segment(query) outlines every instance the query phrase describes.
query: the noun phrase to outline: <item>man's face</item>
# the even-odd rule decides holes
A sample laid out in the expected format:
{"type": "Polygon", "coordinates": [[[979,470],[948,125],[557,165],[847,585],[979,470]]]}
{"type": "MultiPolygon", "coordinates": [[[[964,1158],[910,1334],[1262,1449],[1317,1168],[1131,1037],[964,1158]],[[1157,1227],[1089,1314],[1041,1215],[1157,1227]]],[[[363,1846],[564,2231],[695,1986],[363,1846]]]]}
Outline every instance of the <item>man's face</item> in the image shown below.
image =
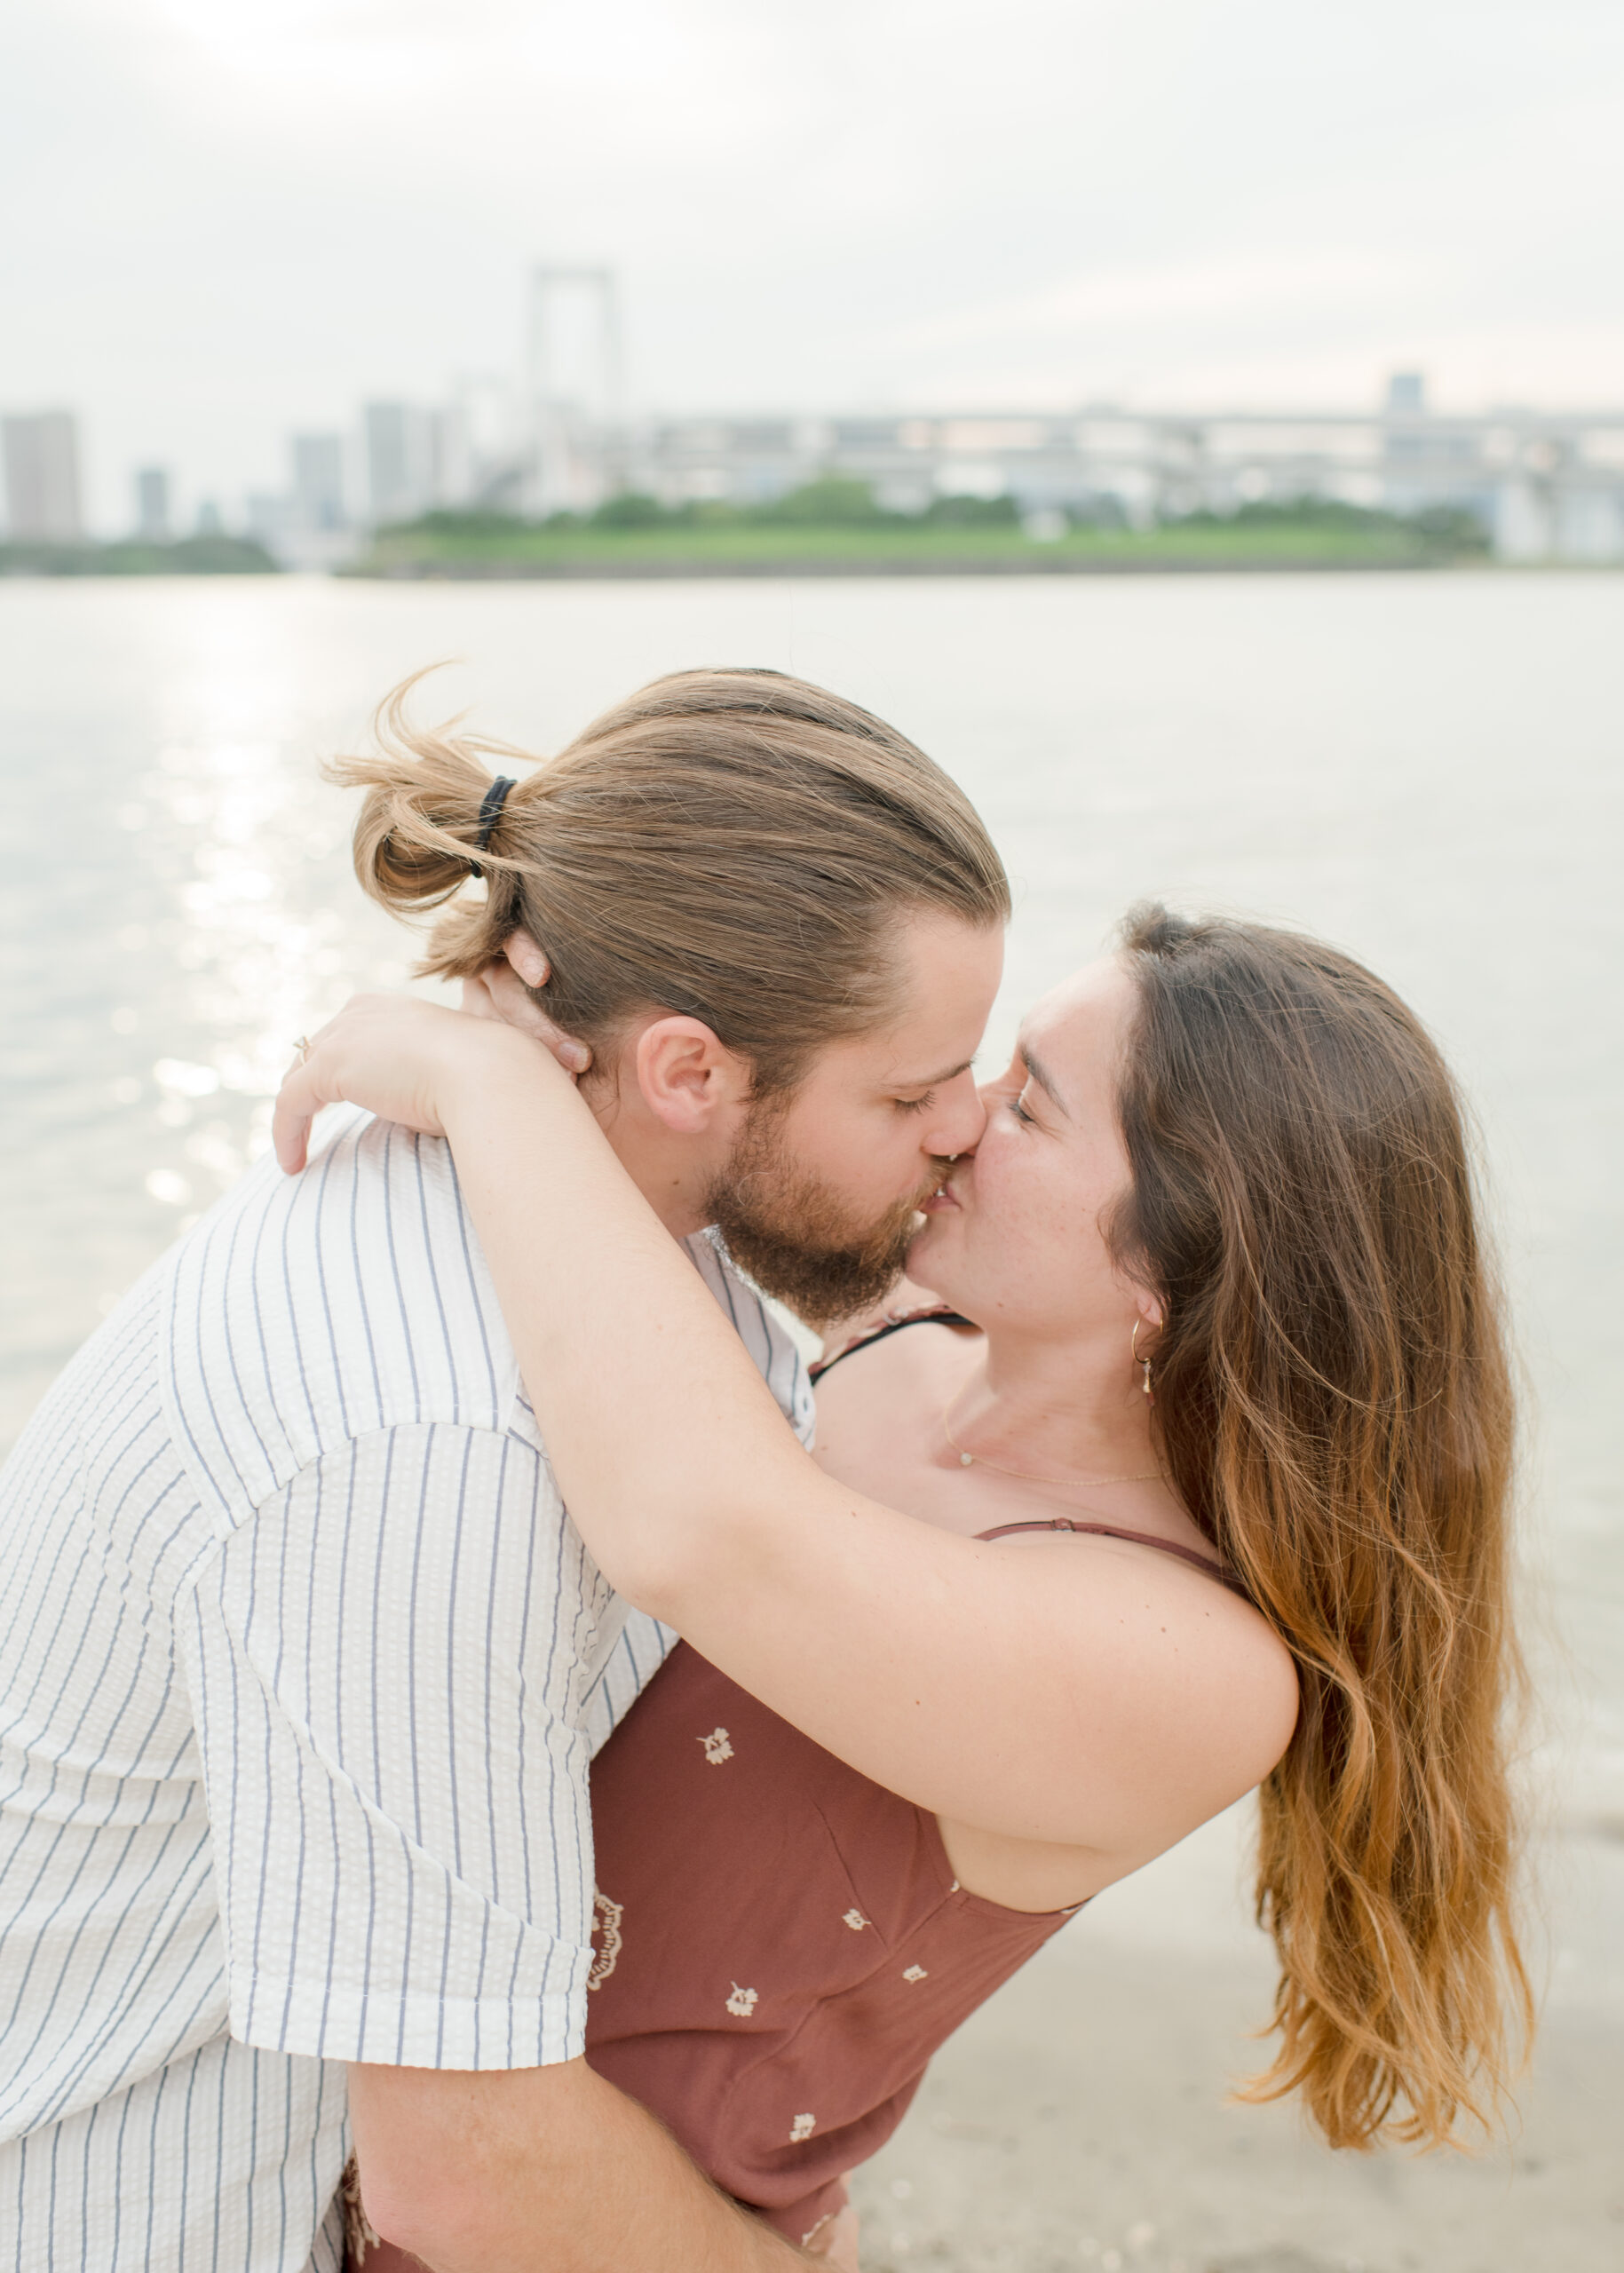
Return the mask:
{"type": "Polygon", "coordinates": [[[782,1299],[813,1326],[846,1317],[876,1301],[899,1275],[920,1204],[939,1184],[946,1160],[976,1146],[986,1118],[970,1068],[1001,979],[1003,946],[1002,926],[973,927],[950,915],[926,912],[904,920],[894,933],[900,976],[899,1012],[887,1026],[826,1047],[794,1089],[754,1105],[709,1198],[709,1211],[735,1259],[765,1291],[782,1299]]]}

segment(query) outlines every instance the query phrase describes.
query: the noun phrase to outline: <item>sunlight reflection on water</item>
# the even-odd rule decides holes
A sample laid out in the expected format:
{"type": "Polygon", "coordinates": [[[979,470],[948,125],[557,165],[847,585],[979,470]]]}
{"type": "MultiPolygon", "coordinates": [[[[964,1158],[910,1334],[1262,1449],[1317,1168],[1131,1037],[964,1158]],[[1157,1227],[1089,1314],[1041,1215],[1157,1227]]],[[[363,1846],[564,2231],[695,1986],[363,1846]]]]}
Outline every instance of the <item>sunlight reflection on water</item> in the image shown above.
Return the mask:
{"type": "Polygon", "coordinates": [[[236,1177],[266,1140],[270,1099],[297,1035],[360,984],[398,984],[406,975],[409,940],[360,898],[347,870],[347,807],[315,774],[316,741],[303,717],[309,665],[283,614],[250,593],[170,587],[128,596],[101,590],[67,597],[36,587],[7,590],[0,626],[10,636],[3,754],[9,808],[21,843],[4,925],[10,1038],[5,1068],[7,1279],[0,1433],[11,1437],[46,1380],[147,1262],[236,1177]]]}

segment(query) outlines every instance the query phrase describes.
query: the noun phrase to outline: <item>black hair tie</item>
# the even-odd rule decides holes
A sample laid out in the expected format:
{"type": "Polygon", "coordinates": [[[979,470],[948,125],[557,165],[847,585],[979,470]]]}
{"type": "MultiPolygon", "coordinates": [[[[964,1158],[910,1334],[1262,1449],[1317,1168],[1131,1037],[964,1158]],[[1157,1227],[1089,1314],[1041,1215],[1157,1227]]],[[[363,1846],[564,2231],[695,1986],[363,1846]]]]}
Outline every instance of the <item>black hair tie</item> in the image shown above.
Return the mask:
{"type": "MultiPolygon", "coordinates": [[[[487,851],[508,795],[517,784],[515,777],[498,776],[489,786],[482,801],[479,815],[476,846],[479,852],[487,851]]],[[[472,876],[482,879],[485,872],[478,862],[471,859],[469,865],[472,876]]]]}

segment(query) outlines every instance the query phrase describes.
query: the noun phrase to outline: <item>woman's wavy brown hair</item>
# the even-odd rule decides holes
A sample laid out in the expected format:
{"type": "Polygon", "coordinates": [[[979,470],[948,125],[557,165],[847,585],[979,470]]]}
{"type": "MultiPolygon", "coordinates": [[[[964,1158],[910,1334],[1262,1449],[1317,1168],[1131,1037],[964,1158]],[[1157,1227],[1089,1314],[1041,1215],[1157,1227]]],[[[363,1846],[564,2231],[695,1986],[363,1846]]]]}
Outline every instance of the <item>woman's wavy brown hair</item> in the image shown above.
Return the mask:
{"type": "Polygon", "coordinates": [[[1513,1824],[1507,1723],[1523,1678],[1509,1604],[1514,1413],[1500,1297],[1477,1220],[1462,1102],[1437,1048],[1403,1002],[1357,962],[1311,939],[1235,921],[1185,921],[1149,905],[1129,914],[1121,939],[1139,999],[1119,1094],[1133,1186],[1113,1232],[1119,1257],[1164,1298],[1165,1325],[1155,1355],[1155,1414],[1164,1460],[1187,1507],[1295,1656],[1303,1702],[1293,1742],[1262,1788],[1256,1905],[1281,1959],[1273,2065],[1241,2094],[1256,2102],[1299,2090],[1333,2146],[1452,2141],[1460,2119],[1491,2124],[1533,2016],[1512,1913],[1513,1824]]]}

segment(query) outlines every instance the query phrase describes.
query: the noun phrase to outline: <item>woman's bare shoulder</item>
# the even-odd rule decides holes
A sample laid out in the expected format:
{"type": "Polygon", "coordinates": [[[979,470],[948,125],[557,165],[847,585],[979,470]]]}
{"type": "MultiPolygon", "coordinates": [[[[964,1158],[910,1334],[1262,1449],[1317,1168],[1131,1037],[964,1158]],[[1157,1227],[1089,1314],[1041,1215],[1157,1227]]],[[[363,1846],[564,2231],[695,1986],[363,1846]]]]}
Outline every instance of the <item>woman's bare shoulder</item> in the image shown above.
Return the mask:
{"type": "Polygon", "coordinates": [[[1044,1564],[1042,1581],[1029,1586],[1029,1600],[1061,1650],[1070,1630],[1113,1631],[1113,1691],[1129,1749],[1150,1764],[1178,1762],[1168,1791],[1181,1789],[1192,1811],[1184,1830],[1254,1787],[1274,1768],[1291,1741],[1300,1709],[1299,1672],[1289,1647],[1258,1607],[1224,1581],[1154,1548],[1113,1537],[1037,1537],[1000,1540],[1000,1552],[1029,1555],[1044,1564]]]}
{"type": "Polygon", "coordinates": [[[1170,1628],[1189,1673],[1189,1687],[1176,1681],[1161,1700],[1164,1711],[1170,1707],[1193,1760],[1204,1760],[1211,1775],[1236,1797],[1259,1782],[1273,1769],[1288,1746],[1298,1719],[1301,1699],[1297,1665],[1287,1643],[1254,1603],[1231,1587],[1166,1556],[1159,1556],[1170,1628]]]}

